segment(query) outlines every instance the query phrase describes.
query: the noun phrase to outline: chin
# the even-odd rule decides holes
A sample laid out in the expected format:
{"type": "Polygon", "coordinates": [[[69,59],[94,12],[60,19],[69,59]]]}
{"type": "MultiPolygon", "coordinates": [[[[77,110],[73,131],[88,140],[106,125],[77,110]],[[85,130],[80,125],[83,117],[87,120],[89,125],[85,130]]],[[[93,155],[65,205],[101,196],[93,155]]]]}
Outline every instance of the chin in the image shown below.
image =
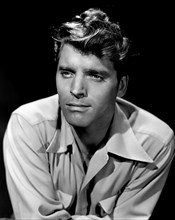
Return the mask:
{"type": "Polygon", "coordinates": [[[78,120],[80,121],[74,120],[67,120],[70,125],[74,127],[78,127],[85,128],[89,126],[89,125],[90,124],[83,121],[82,121],[78,120]]]}
{"type": "Polygon", "coordinates": [[[72,117],[73,116],[69,116],[65,117],[68,123],[74,127],[80,127],[85,128],[89,126],[90,122],[87,118],[81,116],[81,117],[76,115],[75,117],[75,115],[72,117]]]}

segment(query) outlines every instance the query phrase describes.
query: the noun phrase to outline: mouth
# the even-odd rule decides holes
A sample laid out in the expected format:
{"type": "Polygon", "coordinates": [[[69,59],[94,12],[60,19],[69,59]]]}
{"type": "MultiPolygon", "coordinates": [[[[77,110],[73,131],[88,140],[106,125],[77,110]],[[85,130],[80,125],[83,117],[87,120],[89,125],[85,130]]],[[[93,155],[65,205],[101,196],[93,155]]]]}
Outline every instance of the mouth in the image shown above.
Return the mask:
{"type": "Polygon", "coordinates": [[[84,112],[88,111],[88,110],[91,106],[87,104],[84,103],[70,102],[65,105],[68,107],[69,111],[74,112],[84,112]]]}
{"type": "Polygon", "coordinates": [[[91,106],[87,104],[74,102],[69,102],[71,103],[67,103],[67,106],[74,107],[89,107],[91,106]]]}

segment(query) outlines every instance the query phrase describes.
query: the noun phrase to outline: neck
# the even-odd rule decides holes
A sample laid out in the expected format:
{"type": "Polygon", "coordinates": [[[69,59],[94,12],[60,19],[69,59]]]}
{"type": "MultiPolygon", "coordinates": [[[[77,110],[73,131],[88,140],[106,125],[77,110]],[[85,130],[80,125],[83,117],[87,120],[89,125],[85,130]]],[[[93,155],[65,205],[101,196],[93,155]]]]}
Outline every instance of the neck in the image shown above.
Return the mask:
{"type": "Polygon", "coordinates": [[[85,149],[80,149],[83,151],[88,154],[93,154],[100,146],[101,148],[101,144],[100,144],[104,139],[106,135],[112,120],[113,116],[114,115],[112,115],[107,118],[109,119],[104,122],[104,121],[100,123],[96,123],[90,126],[85,128],[79,127],[74,127],[75,132],[85,149]]]}

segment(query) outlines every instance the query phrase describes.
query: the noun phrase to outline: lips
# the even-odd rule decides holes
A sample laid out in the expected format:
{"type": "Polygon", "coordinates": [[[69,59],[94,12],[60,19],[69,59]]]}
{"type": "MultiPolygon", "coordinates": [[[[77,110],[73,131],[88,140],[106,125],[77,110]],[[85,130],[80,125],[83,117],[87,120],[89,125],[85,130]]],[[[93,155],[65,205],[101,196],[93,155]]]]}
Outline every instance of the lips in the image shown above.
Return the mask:
{"type": "Polygon", "coordinates": [[[70,102],[66,104],[69,106],[72,107],[90,107],[90,105],[84,103],[70,102]]]}
{"type": "Polygon", "coordinates": [[[77,102],[70,102],[66,104],[67,108],[70,112],[77,112],[82,113],[87,112],[90,108],[91,106],[89,104],[77,102]]]}

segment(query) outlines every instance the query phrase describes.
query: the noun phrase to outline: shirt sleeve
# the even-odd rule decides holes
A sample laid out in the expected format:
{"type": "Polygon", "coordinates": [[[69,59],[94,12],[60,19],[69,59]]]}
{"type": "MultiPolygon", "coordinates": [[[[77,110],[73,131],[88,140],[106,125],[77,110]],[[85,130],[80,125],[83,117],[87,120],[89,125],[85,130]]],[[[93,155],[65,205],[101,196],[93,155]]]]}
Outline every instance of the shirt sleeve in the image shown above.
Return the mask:
{"type": "Polygon", "coordinates": [[[6,177],[7,185],[15,217],[15,219],[44,219],[48,220],[69,219],[70,217],[69,213],[64,209],[63,204],[59,200],[55,192],[51,176],[49,172],[48,163],[47,157],[45,153],[38,153],[38,149],[43,145],[41,138],[37,134],[34,129],[24,118],[17,114],[13,114],[8,124],[7,129],[4,136],[4,159],[6,171],[6,177]]]}
{"type": "MultiPolygon", "coordinates": [[[[170,168],[174,155],[175,142],[173,137],[168,144],[161,149],[156,155],[154,159],[155,163],[146,165],[141,163],[138,163],[133,173],[131,181],[128,183],[119,197],[115,207],[114,212],[110,215],[110,219],[123,219],[128,220],[135,219],[140,219],[145,220],[149,219],[158,200],[167,179],[170,168]]],[[[154,144],[152,147],[154,148],[154,144]]]]}

